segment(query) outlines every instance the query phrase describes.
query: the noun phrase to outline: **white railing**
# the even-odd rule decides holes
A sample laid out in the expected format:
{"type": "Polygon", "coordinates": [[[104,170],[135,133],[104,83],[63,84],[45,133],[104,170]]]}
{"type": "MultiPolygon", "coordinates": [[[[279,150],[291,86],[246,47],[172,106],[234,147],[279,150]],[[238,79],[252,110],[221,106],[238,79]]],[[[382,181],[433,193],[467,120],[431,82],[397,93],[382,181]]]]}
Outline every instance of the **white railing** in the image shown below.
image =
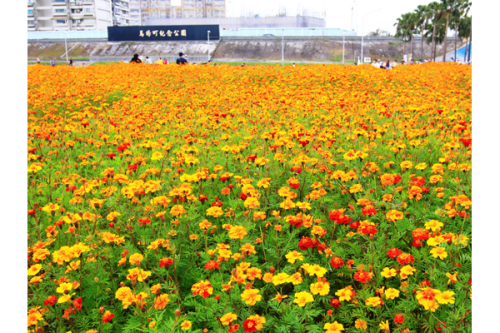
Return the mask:
{"type": "Polygon", "coordinates": [[[71,30],[67,32],[63,30],[64,31],[28,31],[28,40],[34,40],[53,39],[57,40],[58,39],[64,40],[64,38],[71,39],[108,39],[108,34],[107,30],[100,30],[78,31],[71,31],[71,30]]]}
{"type": "Polygon", "coordinates": [[[352,31],[333,28],[243,28],[238,30],[220,30],[220,37],[255,37],[267,35],[273,35],[277,37],[281,37],[282,35],[287,36],[295,37],[300,36],[306,36],[316,37],[323,36],[327,37],[338,36],[344,36],[344,31],[346,36],[356,36],[356,32],[352,31]]]}

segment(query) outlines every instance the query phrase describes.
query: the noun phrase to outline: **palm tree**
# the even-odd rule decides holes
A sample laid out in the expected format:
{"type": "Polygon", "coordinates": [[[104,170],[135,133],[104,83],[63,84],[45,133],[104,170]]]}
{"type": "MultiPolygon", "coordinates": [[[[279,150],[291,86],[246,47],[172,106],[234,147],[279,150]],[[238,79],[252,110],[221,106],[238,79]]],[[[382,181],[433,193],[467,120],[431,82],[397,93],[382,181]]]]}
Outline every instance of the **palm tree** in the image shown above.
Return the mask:
{"type": "Polygon", "coordinates": [[[433,25],[432,38],[432,48],[433,52],[432,57],[434,62],[435,62],[436,54],[436,28],[442,17],[442,7],[440,3],[436,2],[433,2],[428,5],[429,10],[431,14],[431,20],[433,25]]]}
{"type": "MultiPolygon", "coordinates": [[[[467,16],[461,18],[458,27],[458,37],[462,39],[468,39],[470,35],[471,31],[472,18],[467,16]]],[[[467,42],[465,47],[464,58],[464,63],[466,60],[467,54],[467,50],[471,47],[469,47],[469,43],[467,42]]]]}
{"type": "Polygon", "coordinates": [[[454,30],[455,31],[454,46],[455,47],[454,60],[456,63],[457,59],[457,38],[462,17],[467,16],[470,9],[471,3],[467,0],[459,0],[456,7],[452,13],[451,12],[450,28],[454,30]]]}
{"type": "Polygon", "coordinates": [[[429,11],[427,6],[423,5],[419,5],[415,11],[416,14],[418,18],[418,24],[420,25],[421,45],[421,58],[424,59],[423,42],[424,44],[424,28],[427,22],[430,17],[429,11]]]}
{"type": "Polygon", "coordinates": [[[444,40],[443,58],[443,62],[446,62],[447,38],[447,34],[449,26],[450,21],[454,20],[453,14],[457,15],[460,11],[460,7],[461,7],[463,1],[459,0],[441,0],[442,7],[442,11],[441,13],[442,17],[446,19],[446,24],[444,40]]]}
{"type": "Polygon", "coordinates": [[[419,25],[419,18],[417,14],[413,12],[412,13],[404,14],[408,16],[407,17],[408,31],[410,35],[411,47],[411,52],[413,58],[413,43],[415,28],[416,30],[418,23],[419,25]]]}
{"type": "Polygon", "coordinates": [[[399,18],[397,18],[397,22],[393,25],[396,26],[396,32],[395,37],[403,37],[403,55],[405,52],[405,36],[404,34],[406,22],[404,21],[403,16],[403,15],[399,18]]]}

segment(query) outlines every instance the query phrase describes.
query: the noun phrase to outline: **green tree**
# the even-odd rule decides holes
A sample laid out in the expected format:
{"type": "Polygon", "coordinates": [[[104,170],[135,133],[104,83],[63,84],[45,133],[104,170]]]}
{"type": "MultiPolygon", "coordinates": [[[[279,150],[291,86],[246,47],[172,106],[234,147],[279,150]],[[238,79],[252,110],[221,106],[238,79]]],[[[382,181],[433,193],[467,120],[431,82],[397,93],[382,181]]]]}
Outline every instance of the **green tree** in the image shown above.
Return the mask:
{"type": "Polygon", "coordinates": [[[419,32],[421,36],[421,49],[420,56],[423,60],[425,58],[423,46],[424,42],[424,33],[427,22],[430,19],[431,15],[429,10],[427,6],[425,5],[419,5],[415,11],[416,16],[417,14],[417,19],[419,27],[419,32]]]}

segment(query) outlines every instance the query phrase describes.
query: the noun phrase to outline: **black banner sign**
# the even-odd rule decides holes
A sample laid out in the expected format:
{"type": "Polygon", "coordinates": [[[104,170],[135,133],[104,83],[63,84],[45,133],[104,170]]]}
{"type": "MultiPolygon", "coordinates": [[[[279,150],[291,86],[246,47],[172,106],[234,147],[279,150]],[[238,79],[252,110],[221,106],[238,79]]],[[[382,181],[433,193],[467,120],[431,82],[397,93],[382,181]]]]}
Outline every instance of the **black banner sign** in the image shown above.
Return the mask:
{"type": "Polygon", "coordinates": [[[170,26],[130,26],[124,27],[118,26],[108,27],[108,41],[188,41],[207,40],[209,34],[211,40],[219,40],[219,25],[186,25],[182,26],[178,25],[172,25],[170,26]]]}

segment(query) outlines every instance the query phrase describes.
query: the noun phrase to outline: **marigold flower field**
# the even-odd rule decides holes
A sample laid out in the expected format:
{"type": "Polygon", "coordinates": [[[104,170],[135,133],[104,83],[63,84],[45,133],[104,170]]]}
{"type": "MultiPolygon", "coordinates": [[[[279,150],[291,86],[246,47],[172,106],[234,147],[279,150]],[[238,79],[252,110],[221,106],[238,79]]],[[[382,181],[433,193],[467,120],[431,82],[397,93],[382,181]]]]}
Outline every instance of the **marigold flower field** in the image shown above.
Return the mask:
{"type": "Polygon", "coordinates": [[[431,63],[383,70],[367,66],[314,65],[295,67],[254,66],[242,67],[98,65],[81,68],[30,66],[28,72],[28,331],[33,332],[360,332],[470,332],[471,308],[471,66],[431,63]]]}

